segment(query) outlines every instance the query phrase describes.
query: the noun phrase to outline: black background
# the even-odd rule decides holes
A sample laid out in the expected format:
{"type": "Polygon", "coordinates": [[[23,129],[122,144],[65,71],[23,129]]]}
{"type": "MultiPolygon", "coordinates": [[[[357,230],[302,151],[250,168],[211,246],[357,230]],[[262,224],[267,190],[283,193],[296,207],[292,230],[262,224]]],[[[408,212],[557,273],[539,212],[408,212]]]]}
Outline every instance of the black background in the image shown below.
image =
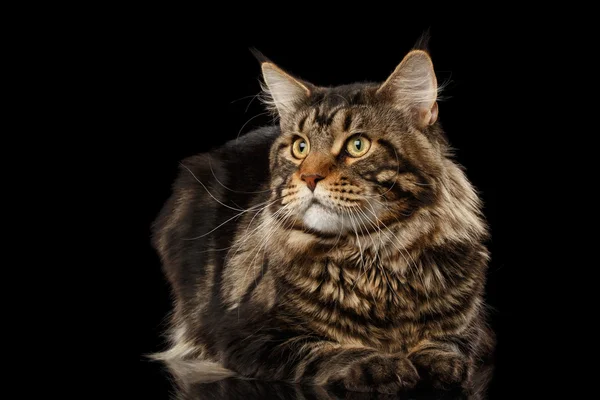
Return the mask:
{"type": "Polygon", "coordinates": [[[161,349],[164,343],[161,337],[170,307],[169,291],[161,271],[159,259],[150,245],[150,225],[169,195],[179,161],[187,156],[206,151],[252,129],[270,122],[258,100],[253,98],[259,91],[260,68],[248,47],[256,47],[281,67],[312,83],[325,86],[362,81],[384,81],[425,30],[430,29],[431,38],[429,47],[439,81],[448,84],[439,107],[439,119],[456,151],[457,161],[465,167],[469,178],[479,191],[485,204],[484,212],[491,226],[492,238],[488,244],[492,254],[486,295],[492,308],[491,323],[498,336],[496,375],[489,392],[496,397],[514,387],[522,369],[516,350],[518,343],[516,313],[521,288],[514,278],[515,270],[508,257],[509,237],[507,207],[506,160],[513,156],[506,143],[506,127],[512,124],[516,112],[512,104],[516,89],[510,55],[516,43],[508,28],[480,20],[477,24],[446,18],[422,18],[418,21],[408,15],[384,18],[385,10],[340,18],[333,26],[331,17],[320,17],[315,10],[298,20],[257,16],[255,22],[249,14],[243,25],[205,12],[196,18],[154,10],[136,15],[138,22],[124,41],[125,55],[135,62],[124,78],[125,103],[130,103],[131,121],[129,138],[133,138],[136,169],[131,174],[144,176],[135,182],[144,184],[132,210],[136,217],[136,285],[139,295],[135,313],[139,331],[135,339],[141,374],[141,385],[155,398],[167,398],[170,386],[165,373],[157,366],[145,360],[142,355],[161,349]]]}

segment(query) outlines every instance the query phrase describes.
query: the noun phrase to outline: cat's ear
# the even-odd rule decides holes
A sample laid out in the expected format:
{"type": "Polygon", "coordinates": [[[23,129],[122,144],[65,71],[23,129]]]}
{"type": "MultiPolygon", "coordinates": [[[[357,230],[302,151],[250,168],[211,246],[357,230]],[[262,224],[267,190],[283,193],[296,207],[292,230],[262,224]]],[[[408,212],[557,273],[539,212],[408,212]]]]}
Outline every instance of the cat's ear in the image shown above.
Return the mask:
{"type": "Polygon", "coordinates": [[[309,97],[311,93],[310,85],[305,82],[301,82],[290,75],[271,62],[263,62],[261,66],[265,85],[263,89],[265,96],[264,102],[276,110],[283,120],[288,115],[294,112],[302,101],[309,97]]]}
{"type": "Polygon", "coordinates": [[[438,114],[437,98],[438,90],[437,81],[430,56],[425,51],[419,50],[415,50],[407,54],[391,75],[381,86],[378,90],[378,94],[388,96],[393,103],[398,107],[404,109],[410,109],[421,127],[431,125],[436,122],[438,114]]]}

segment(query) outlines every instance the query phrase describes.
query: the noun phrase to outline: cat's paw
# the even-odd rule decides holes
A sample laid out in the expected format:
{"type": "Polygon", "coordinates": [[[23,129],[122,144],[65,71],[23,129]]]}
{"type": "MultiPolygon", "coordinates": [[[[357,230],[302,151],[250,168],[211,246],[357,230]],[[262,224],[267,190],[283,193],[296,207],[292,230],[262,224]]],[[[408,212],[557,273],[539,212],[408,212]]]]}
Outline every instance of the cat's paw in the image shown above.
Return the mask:
{"type": "Polygon", "coordinates": [[[413,388],[419,380],[419,374],[413,364],[405,356],[381,354],[369,357],[355,362],[348,367],[342,375],[337,377],[335,384],[341,386],[345,389],[350,391],[365,392],[373,392],[391,394],[399,392],[400,390],[413,388]]]}
{"type": "Polygon", "coordinates": [[[447,388],[464,385],[468,380],[469,365],[468,361],[465,357],[455,353],[443,353],[439,352],[435,357],[428,358],[427,363],[423,364],[419,362],[419,358],[415,358],[413,361],[421,373],[429,378],[434,387],[439,388],[447,388]]]}

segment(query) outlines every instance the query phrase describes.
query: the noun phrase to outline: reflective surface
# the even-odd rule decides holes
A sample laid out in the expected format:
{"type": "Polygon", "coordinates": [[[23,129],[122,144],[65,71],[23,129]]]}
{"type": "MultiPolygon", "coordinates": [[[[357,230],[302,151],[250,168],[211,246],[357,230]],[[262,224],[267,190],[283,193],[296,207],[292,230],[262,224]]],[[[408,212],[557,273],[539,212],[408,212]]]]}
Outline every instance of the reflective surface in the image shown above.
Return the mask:
{"type": "Polygon", "coordinates": [[[421,388],[408,392],[393,395],[387,394],[348,392],[341,390],[310,386],[291,385],[277,382],[268,382],[230,378],[216,382],[188,385],[186,389],[179,389],[173,392],[173,399],[190,400],[217,400],[221,399],[266,400],[270,399],[327,400],[350,399],[364,400],[371,399],[412,399],[417,400],[422,399],[451,400],[482,400],[487,398],[486,394],[488,383],[492,368],[488,366],[477,373],[474,380],[476,383],[474,389],[469,393],[459,389],[448,391],[437,390],[430,388],[421,388]]]}
{"type": "Polygon", "coordinates": [[[455,400],[462,399],[466,400],[483,399],[482,395],[469,395],[459,390],[449,392],[429,390],[425,389],[396,395],[369,393],[348,392],[327,390],[320,387],[301,386],[270,382],[271,383],[249,380],[241,380],[232,378],[217,382],[197,384],[184,391],[178,391],[175,398],[185,400],[241,399],[245,400],[264,399],[286,399],[319,400],[358,399],[362,400],[373,399],[426,399],[455,400]]]}

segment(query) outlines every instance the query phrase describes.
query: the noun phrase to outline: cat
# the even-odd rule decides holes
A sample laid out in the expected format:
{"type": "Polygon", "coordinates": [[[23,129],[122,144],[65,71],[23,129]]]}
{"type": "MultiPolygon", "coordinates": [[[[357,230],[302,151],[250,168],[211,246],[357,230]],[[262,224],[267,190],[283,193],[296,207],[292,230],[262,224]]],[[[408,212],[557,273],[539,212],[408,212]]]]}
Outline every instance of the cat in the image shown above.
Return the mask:
{"type": "Polygon", "coordinates": [[[170,348],[154,357],[165,362],[180,384],[233,376],[337,387],[352,391],[393,393],[423,384],[439,388],[472,387],[474,372],[491,358],[496,340],[488,325],[484,291],[489,254],[484,242],[490,237],[478,196],[461,167],[453,159],[450,146],[438,120],[438,85],[430,55],[426,50],[412,49],[385,82],[319,87],[294,76],[262,57],[263,101],[280,123],[257,129],[212,151],[183,160],[172,194],[153,223],[153,242],[172,290],[174,307],[170,323],[170,348]]]}

